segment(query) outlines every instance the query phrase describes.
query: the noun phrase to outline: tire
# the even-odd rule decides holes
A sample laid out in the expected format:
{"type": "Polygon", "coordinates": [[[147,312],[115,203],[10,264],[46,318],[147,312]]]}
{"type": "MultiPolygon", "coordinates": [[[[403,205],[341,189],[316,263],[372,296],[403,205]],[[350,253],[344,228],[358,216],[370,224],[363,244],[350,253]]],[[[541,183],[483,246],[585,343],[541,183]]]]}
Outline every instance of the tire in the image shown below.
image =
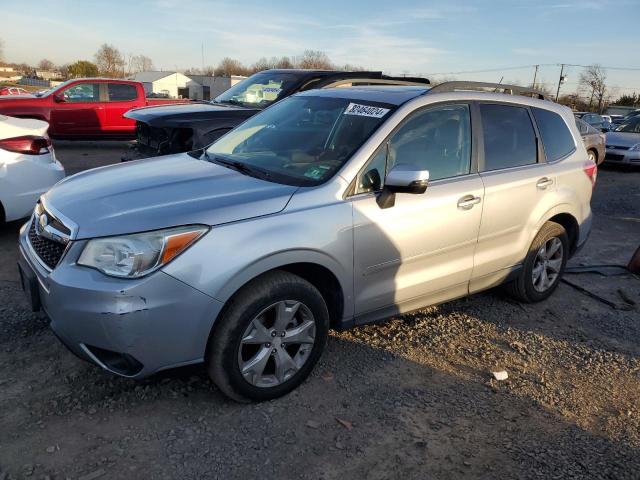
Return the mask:
{"type": "MultiPolygon", "coordinates": [[[[272,271],[248,283],[231,298],[214,326],[208,344],[206,358],[206,368],[211,379],[226,396],[238,402],[263,401],[279,397],[288,393],[301,384],[310,373],[325,347],[329,324],[329,316],[326,304],[320,292],[311,284],[299,276],[283,271],[272,271]],[[303,343],[297,344],[294,340],[295,331],[302,333],[303,328],[306,336],[303,343]],[[242,368],[256,364],[243,375],[242,368]],[[284,320],[286,327],[279,328],[284,320]],[[288,338],[292,343],[286,344],[288,338]]],[[[295,338],[302,338],[299,333],[295,338]]]]}
{"type": "Polygon", "coordinates": [[[590,160],[597,165],[598,163],[598,156],[596,152],[593,150],[591,149],[587,151],[588,157],[589,161],[590,160]]]}
{"type": "Polygon", "coordinates": [[[563,226],[554,222],[546,222],[542,227],[534,239],[525,258],[521,273],[517,279],[506,285],[506,292],[515,299],[525,303],[533,303],[542,301],[549,297],[557,287],[564,272],[569,252],[569,245],[568,236],[563,226]],[[558,254],[554,253],[545,264],[539,257],[542,246],[556,245],[559,240],[561,247],[561,257],[558,262],[558,254]],[[551,277],[547,272],[553,272],[552,268],[559,267],[552,280],[545,287],[542,273],[535,282],[534,275],[534,268],[540,273],[541,263],[544,270],[544,275],[549,281],[551,277]]]}

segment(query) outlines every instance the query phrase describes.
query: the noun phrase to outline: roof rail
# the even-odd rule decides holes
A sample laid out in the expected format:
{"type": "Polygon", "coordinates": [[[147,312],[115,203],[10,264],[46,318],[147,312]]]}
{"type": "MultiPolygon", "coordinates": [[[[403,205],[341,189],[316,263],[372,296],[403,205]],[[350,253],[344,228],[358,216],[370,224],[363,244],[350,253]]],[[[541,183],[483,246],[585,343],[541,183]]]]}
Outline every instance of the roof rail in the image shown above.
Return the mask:
{"type": "Polygon", "coordinates": [[[516,95],[533,96],[531,97],[546,100],[552,100],[541,91],[526,87],[496,83],[465,81],[451,81],[449,82],[444,82],[431,88],[430,92],[436,93],[441,92],[448,92],[490,88],[494,89],[494,92],[516,95]]]}

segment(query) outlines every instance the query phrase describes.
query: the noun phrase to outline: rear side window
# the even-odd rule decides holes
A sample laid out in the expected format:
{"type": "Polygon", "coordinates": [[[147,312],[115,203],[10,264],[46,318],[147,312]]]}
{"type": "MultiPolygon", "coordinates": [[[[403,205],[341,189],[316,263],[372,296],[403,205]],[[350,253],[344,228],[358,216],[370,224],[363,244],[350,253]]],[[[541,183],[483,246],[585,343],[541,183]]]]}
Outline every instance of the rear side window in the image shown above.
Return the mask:
{"type": "Polygon", "coordinates": [[[575,150],[575,143],[570,131],[561,116],[551,111],[539,108],[533,108],[532,110],[541,136],[547,160],[551,162],[558,160],[571,153],[575,150]]]}
{"type": "Polygon", "coordinates": [[[108,83],[108,91],[109,101],[129,101],[137,99],[137,90],[135,86],[127,84],[120,84],[108,83]]]}
{"type": "Polygon", "coordinates": [[[501,105],[481,104],[480,108],[483,127],[485,155],[483,171],[489,171],[537,163],[537,147],[535,134],[528,111],[524,108],[515,106],[501,105]]]}

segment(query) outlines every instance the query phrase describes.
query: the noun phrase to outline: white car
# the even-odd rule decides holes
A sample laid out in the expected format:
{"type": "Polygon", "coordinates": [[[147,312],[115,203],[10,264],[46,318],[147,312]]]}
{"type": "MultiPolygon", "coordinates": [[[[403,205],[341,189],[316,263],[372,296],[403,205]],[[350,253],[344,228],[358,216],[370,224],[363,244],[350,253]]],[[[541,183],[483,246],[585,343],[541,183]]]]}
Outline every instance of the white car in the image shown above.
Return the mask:
{"type": "Polygon", "coordinates": [[[50,140],[47,135],[48,123],[40,120],[16,118],[0,115],[0,223],[20,219],[30,215],[39,197],[65,176],[64,168],[56,159],[50,140]]]}

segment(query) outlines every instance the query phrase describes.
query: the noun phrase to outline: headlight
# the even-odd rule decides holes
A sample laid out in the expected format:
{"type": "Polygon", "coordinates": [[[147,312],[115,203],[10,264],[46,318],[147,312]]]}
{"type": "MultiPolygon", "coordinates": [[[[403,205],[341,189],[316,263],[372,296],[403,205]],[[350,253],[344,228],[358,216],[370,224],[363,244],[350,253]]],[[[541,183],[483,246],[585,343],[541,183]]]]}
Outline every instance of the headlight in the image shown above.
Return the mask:
{"type": "Polygon", "coordinates": [[[640,143],[633,145],[630,149],[630,151],[640,151],[640,143]]]}
{"type": "Polygon", "coordinates": [[[77,263],[84,266],[91,267],[111,276],[126,278],[137,278],[148,274],[162,267],[185,250],[207,232],[209,228],[204,226],[185,226],[135,234],[89,240],[77,263]]]}

